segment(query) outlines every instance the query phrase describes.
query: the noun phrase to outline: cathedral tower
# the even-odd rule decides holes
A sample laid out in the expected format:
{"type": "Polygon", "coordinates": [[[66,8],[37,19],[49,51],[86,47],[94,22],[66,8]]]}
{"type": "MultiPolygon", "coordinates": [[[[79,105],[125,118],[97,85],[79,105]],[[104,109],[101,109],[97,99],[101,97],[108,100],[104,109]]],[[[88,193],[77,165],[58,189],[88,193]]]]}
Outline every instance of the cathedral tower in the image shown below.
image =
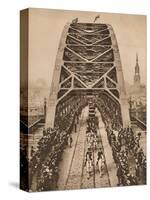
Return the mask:
{"type": "Polygon", "coordinates": [[[138,61],[138,54],[136,54],[136,62],[135,71],[134,80],[134,84],[135,86],[139,86],[140,84],[140,69],[138,61]]]}

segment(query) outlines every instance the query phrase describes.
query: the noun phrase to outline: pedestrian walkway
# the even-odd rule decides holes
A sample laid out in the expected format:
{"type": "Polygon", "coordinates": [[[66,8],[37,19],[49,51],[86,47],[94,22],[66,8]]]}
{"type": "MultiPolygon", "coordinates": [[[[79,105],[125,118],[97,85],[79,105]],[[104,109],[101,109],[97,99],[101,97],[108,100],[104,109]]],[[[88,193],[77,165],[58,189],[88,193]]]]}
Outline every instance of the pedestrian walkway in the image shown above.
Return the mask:
{"type": "Polygon", "coordinates": [[[107,137],[107,133],[105,129],[105,126],[102,120],[101,116],[99,112],[97,112],[97,114],[99,121],[99,133],[101,136],[104,152],[107,166],[107,170],[109,175],[110,185],[111,187],[116,186],[117,186],[118,181],[117,178],[116,174],[117,174],[116,164],[115,164],[112,154],[112,150],[109,144],[107,137]]]}
{"type": "Polygon", "coordinates": [[[69,174],[66,184],[65,189],[80,189],[81,187],[81,183],[82,171],[84,159],[84,153],[85,145],[84,147],[85,142],[86,132],[86,125],[87,111],[87,107],[83,110],[83,114],[80,123],[79,133],[76,144],[74,154],[72,160],[72,162],[70,167],[69,174]]]}
{"type": "Polygon", "coordinates": [[[63,155],[63,159],[60,164],[59,167],[59,173],[58,188],[59,190],[68,189],[76,189],[80,188],[80,184],[82,171],[83,158],[84,154],[84,150],[85,134],[86,127],[85,124],[87,113],[87,108],[83,109],[80,120],[79,125],[77,128],[77,132],[75,133],[74,131],[72,134],[73,141],[72,148],[69,148],[69,147],[65,149],[63,155]]]}

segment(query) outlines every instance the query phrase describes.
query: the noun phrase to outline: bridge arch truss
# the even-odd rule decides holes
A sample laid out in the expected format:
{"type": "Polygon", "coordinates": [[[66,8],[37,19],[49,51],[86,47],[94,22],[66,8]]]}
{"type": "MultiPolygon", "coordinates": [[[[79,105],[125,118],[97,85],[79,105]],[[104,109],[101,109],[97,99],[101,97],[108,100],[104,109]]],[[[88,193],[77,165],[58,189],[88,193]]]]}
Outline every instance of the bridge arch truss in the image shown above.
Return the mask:
{"type": "Polygon", "coordinates": [[[122,125],[125,127],[129,125],[129,116],[128,103],[126,97],[125,85],[118,46],[115,34],[111,25],[107,24],[83,23],[72,23],[70,24],[66,24],[62,33],[57,55],[56,60],[54,71],[52,84],[49,99],[48,106],[48,110],[46,120],[46,127],[54,127],[54,126],[58,120],[57,118],[60,118],[72,111],[72,109],[78,106],[83,102],[86,104],[88,95],[95,96],[97,100],[99,96],[104,95],[108,97],[113,102],[115,102],[119,109],[122,125]]]}

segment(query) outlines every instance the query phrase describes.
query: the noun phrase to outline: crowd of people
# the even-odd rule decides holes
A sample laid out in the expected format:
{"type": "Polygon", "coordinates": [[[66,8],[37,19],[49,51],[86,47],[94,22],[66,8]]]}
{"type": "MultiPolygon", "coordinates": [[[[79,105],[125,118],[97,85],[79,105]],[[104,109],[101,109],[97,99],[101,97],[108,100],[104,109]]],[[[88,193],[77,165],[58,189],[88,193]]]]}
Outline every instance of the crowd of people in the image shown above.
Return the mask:
{"type": "Polygon", "coordinates": [[[63,152],[66,147],[72,147],[72,141],[73,143],[72,135],[71,135],[73,128],[76,133],[77,129],[77,125],[79,121],[79,117],[81,114],[82,107],[84,107],[84,105],[81,106],[76,108],[70,112],[70,113],[63,117],[63,123],[61,123],[61,126],[55,126],[55,128],[54,129],[50,128],[46,129],[43,130],[43,137],[39,140],[37,149],[39,149],[35,152],[32,152],[32,157],[30,161],[29,168],[30,166],[30,175],[31,179],[30,184],[31,191],[34,187],[34,181],[35,183],[34,177],[38,177],[36,180],[36,190],[40,191],[53,190],[57,189],[57,183],[59,176],[59,169],[58,169],[60,161],[61,161],[63,152]]]}
{"type": "Polygon", "coordinates": [[[98,134],[98,119],[95,112],[95,106],[93,103],[89,103],[89,114],[87,120],[86,137],[86,147],[85,162],[87,174],[87,178],[89,179],[97,171],[96,169],[98,168],[100,176],[101,179],[102,175],[102,171],[104,164],[104,157],[101,143],[100,138],[98,134]],[[95,157],[96,154],[96,159],[95,157]]]}
{"type": "Polygon", "coordinates": [[[26,149],[24,149],[20,147],[20,178],[21,176],[20,181],[20,188],[26,191],[28,191],[29,187],[28,189],[28,178],[27,180],[29,170],[28,169],[28,162],[26,149]]]}
{"type": "MultiPolygon", "coordinates": [[[[52,190],[57,189],[58,171],[58,166],[62,156],[63,151],[68,143],[69,139],[71,141],[70,130],[72,129],[73,121],[72,122],[70,118],[70,125],[68,122],[68,129],[65,131],[61,131],[58,129],[52,129],[48,128],[48,129],[43,131],[43,136],[41,140],[39,141],[38,145],[38,149],[33,156],[30,161],[30,173],[32,178],[30,183],[33,184],[33,177],[36,176],[39,178],[35,181],[37,182],[37,186],[36,190],[40,191],[45,190],[52,190]]],[[[31,189],[32,189],[32,185],[31,184],[31,189]]],[[[69,143],[71,146],[71,142],[69,143]]]]}
{"type": "Polygon", "coordinates": [[[118,186],[119,185],[136,185],[140,183],[145,183],[146,181],[146,158],[144,154],[144,152],[140,145],[141,132],[136,135],[130,127],[126,128],[122,128],[122,123],[120,117],[120,112],[118,106],[112,102],[111,101],[110,103],[108,98],[104,96],[105,97],[98,100],[97,106],[101,113],[103,121],[104,121],[106,128],[109,143],[112,149],[112,154],[117,167],[118,186]]]}
{"type": "Polygon", "coordinates": [[[140,133],[135,136],[131,128],[127,127],[129,128],[125,128],[118,131],[116,135],[115,131],[111,130],[107,127],[107,133],[109,142],[112,148],[112,154],[117,166],[118,185],[136,185],[142,180],[144,183],[146,180],[146,158],[142,149],[140,146],[140,133]]]}
{"type": "Polygon", "coordinates": [[[121,111],[119,103],[115,102],[104,93],[102,94],[97,98],[96,103],[97,107],[100,112],[102,116],[102,120],[103,120],[106,126],[111,126],[111,128],[115,130],[119,130],[122,126],[122,122],[121,111]]]}
{"type": "MultiPolygon", "coordinates": [[[[134,185],[138,184],[142,176],[145,183],[146,181],[146,158],[142,149],[140,143],[141,134],[134,135],[134,133],[130,127],[126,128],[122,128],[122,120],[121,116],[120,105],[110,100],[106,95],[102,94],[96,101],[94,106],[89,105],[89,115],[87,120],[86,137],[86,141],[87,147],[85,157],[85,163],[89,179],[92,174],[94,169],[95,162],[93,156],[93,152],[96,152],[96,164],[98,167],[100,174],[100,178],[102,175],[102,169],[104,165],[104,157],[103,150],[101,144],[100,138],[98,135],[98,119],[94,113],[95,106],[101,112],[102,119],[105,124],[106,129],[109,143],[112,149],[112,154],[117,167],[118,185],[134,185]],[[131,156],[135,162],[130,165],[130,160],[131,156]]],[[[78,104],[78,107],[74,106],[60,119],[59,123],[55,125],[55,128],[49,128],[43,130],[43,136],[38,143],[38,147],[36,152],[32,151],[32,157],[29,163],[31,181],[30,182],[30,187],[32,191],[32,185],[34,181],[34,177],[37,177],[36,181],[37,183],[36,190],[40,191],[47,190],[53,190],[57,189],[57,183],[59,176],[59,164],[62,158],[63,151],[67,146],[71,147],[73,141],[71,133],[72,133],[73,128],[76,133],[77,129],[77,125],[79,122],[79,117],[81,114],[82,109],[86,106],[85,102],[82,104],[78,104]]]]}

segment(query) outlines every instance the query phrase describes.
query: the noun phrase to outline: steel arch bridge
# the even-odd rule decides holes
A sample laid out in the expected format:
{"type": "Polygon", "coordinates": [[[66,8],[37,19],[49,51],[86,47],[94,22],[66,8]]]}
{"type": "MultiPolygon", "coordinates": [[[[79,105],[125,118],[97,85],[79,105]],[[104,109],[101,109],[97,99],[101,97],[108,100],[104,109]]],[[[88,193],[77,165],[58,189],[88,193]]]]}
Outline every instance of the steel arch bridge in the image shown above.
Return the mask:
{"type": "Polygon", "coordinates": [[[69,23],[65,25],[61,38],[56,59],[53,77],[48,104],[46,120],[46,127],[53,127],[60,121],[62,124],[61,119],[66,115],[81,104],[89,96],[94,96],[98,98],[96,99],[103,97],[104,95],[113,102],[115,103],[120,113],[122,125],[125,127],[129,125],[129,115],[128,104],[126,96],[125,86],[119,51],[117,41],[112,26],[108,24],[84,23],[69,23]]]}

